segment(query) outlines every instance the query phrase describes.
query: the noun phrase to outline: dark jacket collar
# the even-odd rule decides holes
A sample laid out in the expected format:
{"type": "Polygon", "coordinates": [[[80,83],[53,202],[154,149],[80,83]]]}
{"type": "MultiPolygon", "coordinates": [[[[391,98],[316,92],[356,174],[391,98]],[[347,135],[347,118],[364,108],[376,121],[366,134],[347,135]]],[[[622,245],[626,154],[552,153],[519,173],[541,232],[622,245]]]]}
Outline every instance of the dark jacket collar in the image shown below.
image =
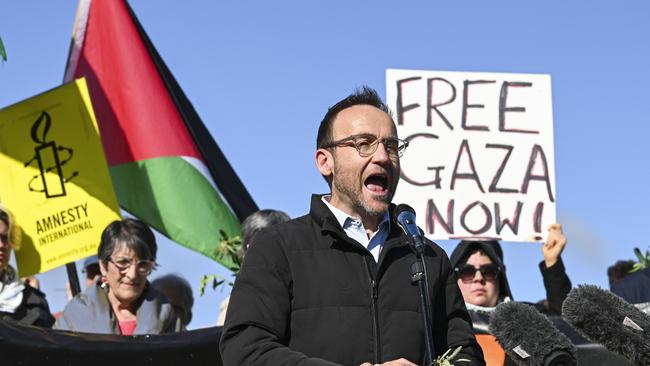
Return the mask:
{"type": "MultiPolygon", "coordinates": [[[[329,233],[337,238],[348,242],[352,242],[356,245],[362,246],[352,239],[347,236],[336,218],[329,208],[322,201],[323,194],[313,194],[311,200],[310,215],[312,218],[321,229],[321,233],[329,233]]],[[[402,235],[401,231],[397,224],[393,222],[393,217],[392,213],[395,208],[395,204],[390,204],[389,209],[390,231],[382,252],[390,248],[408,244],[404,235],[404,240],[398,240],[402,235]]],[[[327,244],[331,245],[332,243],[327,244]]]]}

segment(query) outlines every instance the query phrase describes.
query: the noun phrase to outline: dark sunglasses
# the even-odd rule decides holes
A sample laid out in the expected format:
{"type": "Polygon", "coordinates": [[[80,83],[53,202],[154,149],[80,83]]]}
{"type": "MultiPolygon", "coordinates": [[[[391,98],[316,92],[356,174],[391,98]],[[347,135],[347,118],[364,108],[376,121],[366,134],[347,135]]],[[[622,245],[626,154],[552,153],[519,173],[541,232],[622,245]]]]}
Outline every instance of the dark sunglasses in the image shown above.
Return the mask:
{"type": "Polygon", "coordinates": [[[458,277],[464,282],[472,282],[475,276],[477,271],[481,271],[480,272],[483,278],[487,281],[495,281],[497,278],[501,268],[496,264],[492,263],[490,264],[486,264],[479,267],[478,268],[470,265],[464,265],[464,266],[455,268],[455,271],[458,277]]]}

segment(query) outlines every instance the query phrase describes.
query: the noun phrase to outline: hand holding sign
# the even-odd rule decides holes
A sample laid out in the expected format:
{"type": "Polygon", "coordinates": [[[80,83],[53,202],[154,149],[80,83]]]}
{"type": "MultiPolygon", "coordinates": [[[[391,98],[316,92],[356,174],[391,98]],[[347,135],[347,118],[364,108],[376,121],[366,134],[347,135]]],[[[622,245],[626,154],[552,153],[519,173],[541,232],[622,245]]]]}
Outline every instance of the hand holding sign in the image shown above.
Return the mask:
{"type": "Polygon", "coordinates": [[[549,234],[545,242],[542,247],[542,250],[546,267],[548,268],[554,265],[557,261],[565,247],[567,242],[567,240],[563,233],[562,228],[560,224],[551,224],[548,230],[549,234]]]}

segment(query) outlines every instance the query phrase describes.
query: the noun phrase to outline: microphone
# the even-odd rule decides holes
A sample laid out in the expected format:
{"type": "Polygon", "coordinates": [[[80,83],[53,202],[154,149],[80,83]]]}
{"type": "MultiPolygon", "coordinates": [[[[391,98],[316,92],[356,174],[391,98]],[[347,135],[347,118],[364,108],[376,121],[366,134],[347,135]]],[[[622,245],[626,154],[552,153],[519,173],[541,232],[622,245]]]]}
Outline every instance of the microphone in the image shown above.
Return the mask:
{"type": "Polygon", "coordinates": [[[418,254],[422,254],[424,249],[424,241],[419,229],[416,224],[416,217],[415,210],[407,204],[399,204],[393,212],[393,219],[409,238],[410,244],[418,254]]]}
{"type": "Polygon", "coordinates": [[[580,333],[591,341],[599,343],[609,350],[626,358],[635,365],[650,365],[650,316],[642,312],[632,305],[626,302],[620,297],[610,292],[593,285],[582,285],[571,290],[562,306],[562,317],[580,333]]]}
{"type": "Polygon", "coordinates": [[[577,350],[566,335],[562,333],[543,315],[532,306],[514,301],[510,301],[497,306],[495,310],[490,316],[489,329],[510,358],[519,366],[531,366],[535,365],[552,366],[577,366],[576,356],[577,350]]]}

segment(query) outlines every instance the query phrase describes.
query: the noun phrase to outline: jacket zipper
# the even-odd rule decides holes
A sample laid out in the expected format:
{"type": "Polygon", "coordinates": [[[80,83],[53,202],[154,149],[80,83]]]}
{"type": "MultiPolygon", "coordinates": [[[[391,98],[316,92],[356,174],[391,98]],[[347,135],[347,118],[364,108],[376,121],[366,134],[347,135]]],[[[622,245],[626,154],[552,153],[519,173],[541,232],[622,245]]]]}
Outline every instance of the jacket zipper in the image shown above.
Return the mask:
{"type": "Polygon", "coordinates": [[[370,282],[371,292],[371,309],[374,345],[374,363],[379,364],[381,361],[379,326],[377,304],[378,295],[377,284],[369,264],[368,261],[368,257],[365,257],[365,261],[368,272],[370,282]]]}

